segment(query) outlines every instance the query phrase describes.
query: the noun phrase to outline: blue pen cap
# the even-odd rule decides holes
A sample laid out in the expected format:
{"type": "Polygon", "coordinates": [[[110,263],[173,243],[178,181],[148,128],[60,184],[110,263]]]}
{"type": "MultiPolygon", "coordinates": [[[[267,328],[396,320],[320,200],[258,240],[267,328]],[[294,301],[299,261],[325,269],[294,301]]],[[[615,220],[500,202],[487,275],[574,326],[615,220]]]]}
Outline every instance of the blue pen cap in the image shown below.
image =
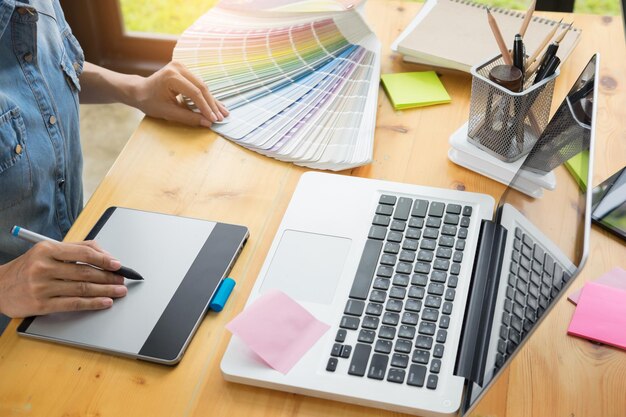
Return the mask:
{"type": "Polygon", "coordinates": [[[223,309],[232,291],[236,284],[236,282],[231,278],[224,278],[220,283],[208,306],[211,310],[219,312],[223,309]]]}

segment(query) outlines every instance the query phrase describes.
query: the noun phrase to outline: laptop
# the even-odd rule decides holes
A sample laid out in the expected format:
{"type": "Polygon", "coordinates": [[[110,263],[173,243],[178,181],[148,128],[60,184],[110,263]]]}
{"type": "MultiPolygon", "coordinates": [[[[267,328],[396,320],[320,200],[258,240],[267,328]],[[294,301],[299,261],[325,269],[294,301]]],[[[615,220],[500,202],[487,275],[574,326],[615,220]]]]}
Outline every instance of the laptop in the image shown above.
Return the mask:
{"type": "Polygon", "coordinates": [[[498,203],[488,195],[313,172],[302,175],[248,300],[248,304],[269,290],[280,289],[331,328],[286,375],[267,367],[238,337],[231,338],[220,366],[226,380],[423,416],[465,415],[494,382],[582,268],[587,255],[590,223],[590,191],[581,188],[573,172],[584,172],[587,184],[591,183],[598,72],[598,55],[590,60],[542,136],[520,170],[555,172],[557,186],[536,200],[513,188],[519,172],[498,203]],[[591,154],[582,167],[564,164],[572,155],[587,150],[591,154]]]}
{"type": "Polygon", "coordinates": [[[248,238],[248,229],[242,226],[119,207],[109,207],[87,236],[86,240],[95,240],[104,249],[113,254],[126,266],[131,267],[143,275],[144,281],[126,281],[128,292],[126,296],[115,300],[111,308],[104,310],[58,313],[24,319],[18,328],[19,335],[170,365],[180,361],[192,337],[208,310],[209,303],[222,279],[227,276],[248,238]]]}

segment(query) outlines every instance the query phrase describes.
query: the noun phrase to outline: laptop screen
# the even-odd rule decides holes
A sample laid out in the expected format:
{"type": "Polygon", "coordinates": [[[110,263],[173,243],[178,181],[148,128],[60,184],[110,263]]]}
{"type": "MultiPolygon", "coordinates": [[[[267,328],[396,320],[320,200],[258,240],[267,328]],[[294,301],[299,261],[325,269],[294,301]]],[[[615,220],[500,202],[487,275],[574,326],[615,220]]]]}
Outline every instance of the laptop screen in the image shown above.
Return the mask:
{"type": "Polygon", "coordinates": [[[501,268],[489,334],[488,351],[483,353],[485,362],[483,379],[469,387],[464,409],[471,407],[494,381],[558,299],[566,293],[566,288],[582,267],[588,250],[590,215],[591,162],[593,158],[593,134],[595,121],[597,93],[595,87],[598,70],[598,58],[595,54],[586,66],[553,116],[502,197],[497,207],[496,222],[506,230],[505,246],[502,252],[501,268]],[[540,193],[530,193],[529,189],[537,189],[536,184],[541,184],[540,193]]]}

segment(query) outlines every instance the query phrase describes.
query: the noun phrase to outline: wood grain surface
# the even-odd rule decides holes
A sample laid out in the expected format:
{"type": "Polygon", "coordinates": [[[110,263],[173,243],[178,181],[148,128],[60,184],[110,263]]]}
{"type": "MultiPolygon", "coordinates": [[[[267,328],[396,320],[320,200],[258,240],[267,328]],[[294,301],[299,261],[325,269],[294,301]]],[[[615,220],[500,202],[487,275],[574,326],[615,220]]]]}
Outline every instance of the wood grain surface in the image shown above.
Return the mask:
{"type": "MultiPolygon", "coordinates": [[[[247,225],[252,236],[231,273],[238,283],[227,307],[219,314],[210,313],[202,323],[179,366],[169,367],[18,337],[15,319],[0,339],[0,416],[92,417],[223,416],[392,416],[396,413],[225,382],[220,374],[220,360],[231,336],[223,326],[241,311],[299,178],[306,169],[257,155],[225,140],[202,128],[190,128],[146,117],[140,125],[72,228],[67,240],[81,240],[107,207],[116,205],[247,225]]],[[[626,352],[565,335],[575,307],[563,298],[472,415],[514,417],[530,416],[623,417],[626,413],[626,352]]],[[[453,71],[437,70],[452,99],[452,104],[395,112],[381,87],[379,97],[374,160],[370,165],[340,174],[360,176],[485,193],[499,198],[505,186],[451,163],[447,158],[448,138],[469,116],[470,75],[453,71]]],[[[555,89],[554,102],[559,104],[593,52],[600,51],[602,58],[594,181],[595,185],[626,164],[626,52],[622,22],[619,18],[575,15],[575,25],[583,29],[582,40],[563,67],[555,89]]],[[[370,0],[366,6],[369,23],[382,41],[382,73],[430,69],[417,65],[403,63],[400,56],[391,52],[389,46],[422,5],[418,3],[370,0]]],[[[571,288],[576,288],[616,266],[626,267],[626,243],[593,226],[589,261],[571,288]]]]}

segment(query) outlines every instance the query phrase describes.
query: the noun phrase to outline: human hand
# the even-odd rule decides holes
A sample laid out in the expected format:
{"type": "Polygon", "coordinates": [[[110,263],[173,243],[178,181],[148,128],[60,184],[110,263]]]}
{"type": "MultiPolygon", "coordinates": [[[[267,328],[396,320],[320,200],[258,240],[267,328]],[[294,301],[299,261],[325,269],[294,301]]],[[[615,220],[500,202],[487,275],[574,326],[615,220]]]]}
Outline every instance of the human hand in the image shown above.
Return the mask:
{"type": "Polygon", "coordinates": [[[150,116],[183,123],[188,125],[210,127],[213,122],[222,121],[229,113],[225,106],[213,97],[205,83],[192,73],[181,63],[172,61],[155,73],[146,78],[141,78],[139,82],[135,87],[134,97],[135,101],[133,105],[150,116]],[[177,97],[181,94],[192,100],[201,113],[196,113],[180,103],[177,97]]]}
{"type": "Polygon", "coordinates": [[[71,243],[49,242],[45,241],[35,245],[23,255],[4,265],[0,265],[0,312],[11,317],[24,317],[64,311],[95,310],[110,308],[114,299],[127,295],[127,289],[123,284],[124,278],[112,272],[121,267],[121,263],[103,250],[93,241],[71,243]],[[102,269],[96,269],[89,264],[102,269]],[[81,262],[89,265],[75,263],[81,262]]]}

